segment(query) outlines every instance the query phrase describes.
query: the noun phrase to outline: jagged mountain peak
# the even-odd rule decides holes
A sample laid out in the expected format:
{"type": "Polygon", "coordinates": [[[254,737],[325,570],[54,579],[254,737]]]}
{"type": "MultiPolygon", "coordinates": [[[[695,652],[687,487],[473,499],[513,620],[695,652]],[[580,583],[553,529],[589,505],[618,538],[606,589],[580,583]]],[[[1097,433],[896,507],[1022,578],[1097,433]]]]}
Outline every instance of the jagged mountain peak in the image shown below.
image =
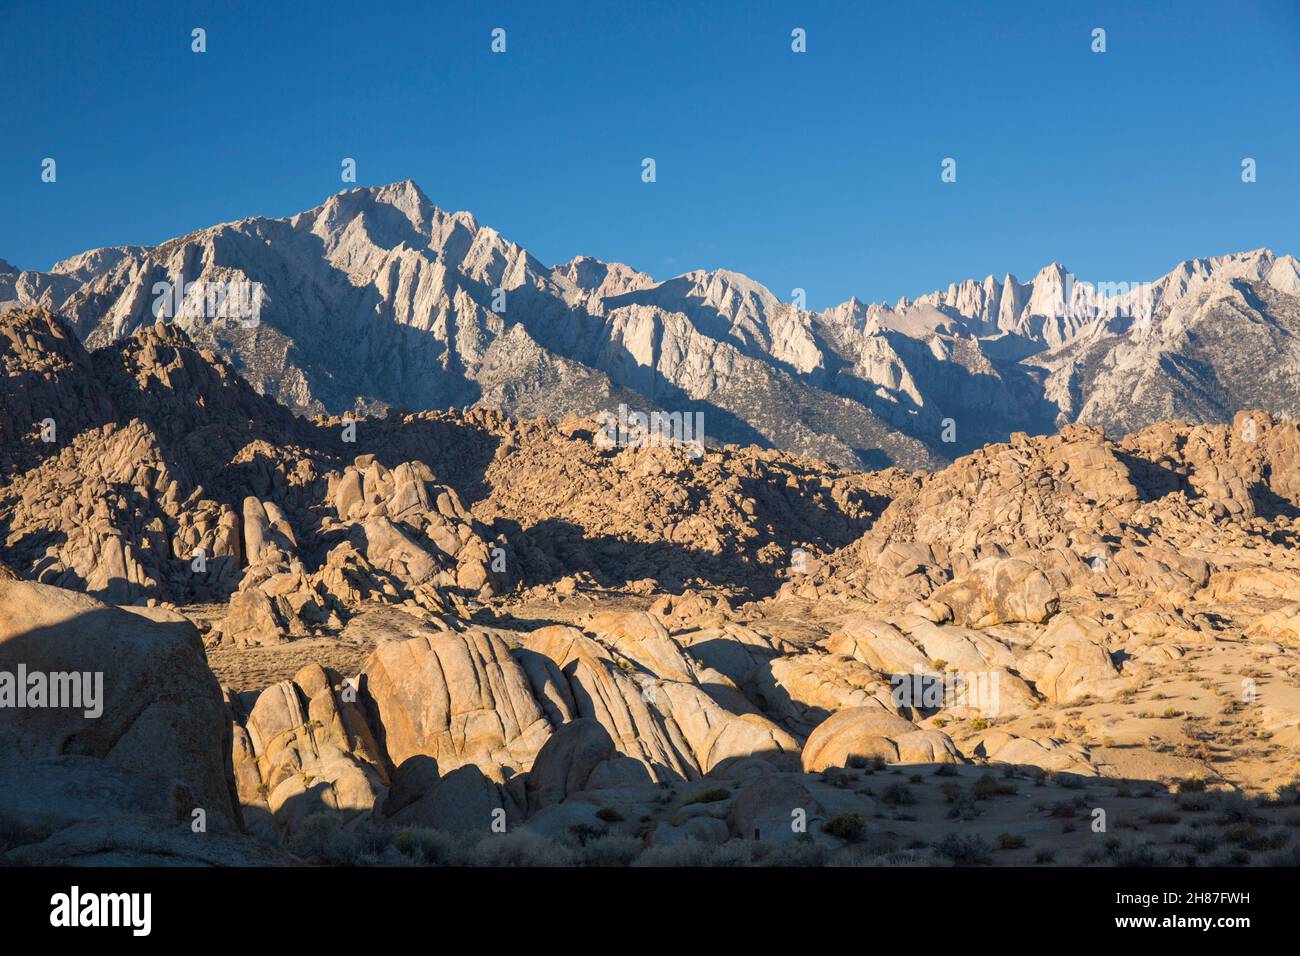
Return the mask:
{"type": "MultiPolygon", "coordinates": [[[[1015,431],[1043,432],[1085,414],[1105,425],[1123,404],[1114,394],[1129,371],[1196,348],[1193,335],[1213,315],[1230,330],[1252,315],[1279,336],[1291,326],[1300,285],[1300,265],[1265,248],[1184,262],[1162,278],[1123,289],[1094,288],[1054,261],[1023,283],[1014,276],[971,278],[891,306],[856,298],[821,312],[801,312],[750,276],[731,269],[696,269],[661,281],[626,264],[582,255],[550,268],[470,213],[441,210],[412,180],[342,190],[314,208],[281,220],[257,217],[214,226],[151,248],[125,246],[93,250],[63,261],[51,272],[0,273],[0,309],[39,305],[61,313],[90,348],[106,347],[154,321],[159,285],[213,284],[220,290],[257,288],[258,313],[238,323],[202,312],[179,320],[197,344],[225,357],[256,390],[304,414],[387,407],[417,409],[490,403],[531,414],[590,413],[614,398],[652,408],[703,409],[716,441],[767,444],[856,466],[895,463],[921,467],[1015,431]],[[940,421],[962,420],[954,448],[940,438],[940,421]]],[[[1194,388],[1163,379],[1149,384],[1164,397],[1148,401],[1137,426],[1154,417],[1223,417],[1237,405],[1213,377],[1228,378],[1240,341],[1265,349],[1264,339],[1226,335],[1218,355],[1202,356],[1189,374],[1208,377],[1194,388]]],[[[1278,389],[1274,411],[1296,412],[1278,389]]],[[[1267,405],[1275,396],[1252,393],[1253,404],[1267,405]]]]}
{"type": "Polygon", "coordinates": [[[621,262],[606,262],[591,256],[577,256],[567,262],[554,266],[550,273],[558,279],[570,283],[581,292],[595,294],[601,297],[611,297],[650,287],[656,283],[653,277],[621,262]]]}

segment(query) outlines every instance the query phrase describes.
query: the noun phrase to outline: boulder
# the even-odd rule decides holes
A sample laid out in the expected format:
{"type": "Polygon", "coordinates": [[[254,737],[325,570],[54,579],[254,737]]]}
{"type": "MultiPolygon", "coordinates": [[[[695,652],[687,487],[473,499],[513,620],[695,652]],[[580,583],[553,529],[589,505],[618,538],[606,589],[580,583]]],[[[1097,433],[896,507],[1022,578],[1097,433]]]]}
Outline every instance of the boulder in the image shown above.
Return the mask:
{"type": "Polygon", "coordinates": [[[733,835],[741,839],[783,843],[800,841],[807,834],[816,837],[825,818],[825,810],[801,781],[791,777],[769,777],[750,784],[733,800],[728,810],[727,821],[733,835]]]}
{"type": "Polygon", "coordinates": [[[443,774],[471,762],[499,781],[502,767],[511,772],[526,771],[553,728],[532,692],[528,677],[500,635],[480,627],[467,631],[388,642],[375,649],[363,666],[361,684],[368,715],[389,761],[395,766],[420,753],[435,758],[443,774]]]}
{"type": "Polygon", "coordinates": [[[1115,667],[1108,649],[1106,632],[1097,622],[1071,614],[1063,614],[1054,620],[1034,643],[1029,652],[1018,661],[1019,674],[1034,683],[1038,693],[1053,703],[1070,704],[1088,696],[1099,697],[1112,696],[1127,685],[1115,667]]]}
{"type": "Polygon", "coordinates": [[[888,623],[867,619],[856,619],[832,634],[823,645],[831,653],[853,658],[866,664],[874,670],[887,674],[908,674],[931,669],[930,660],[899,629],[888,623]]]}
{"type": "Polygon", "coordinates": [[[51,691],[57,682],[65,692],[90,690],[76,706],[0,707],[0,763],[26,761],[69,754],[99,758],[114,766],[148,777],[178,781],[207,816],[238,820],[225,767],[230,734],[221,688],[207,666],[200,635],[188,621],[159,622],[109,606],[86,595],[25,581],[0,581],[0,671],[16,676],[21,667],[28,675],[44,675],[51,691]],[[89,687],[81,680],[52,680],[51,675],[89,675],[89,687]]]}
{"type": "Polygon", "coordinates": [[[560,802],[575,792],[587,789],[594,774],[601,765],[619,755],[612,739],[603,726],[594,719],[582,718],[560,727],[539,751],[526,781],[527,803],[530,813],[560,802]]]}
{"type": "Polygon", "coordinates": [[[981,628],[999,624],[1020,622],[1043,623],[1059,610],[1060,596],[1045,574],[1027,561],[1015,558],[995,558],[978,561],[960,578],[936,590],[930,597],[929,606],[948,611],[941,617],[961,626],[981,628]]]}
{"type": "Polygon", "coordinates": [[[397,824],[427,827],[449,832],[489,834],[502,831],[499,826],[509,826],[510,819],[518,814],[510,813],[501,787],[489,778],[474,764],[465,764],[453,770],[435,782],[428,791],[393,815],[390,819],[397,824]]]}
{"type": "Polygon", "coordinates": [[[802,754],[802,765],[805,772],[816,772],[829,768],[847,767],[859,760],[878,758],[888,763],[960,763],[962,758],[950,738],[940,731],[922,729],[903,718],[889,713],[878,707],[857,707],[838,712],[816,728],[805,743],[802,754]]]}
{"type": "Polygon", "coordinates": [[[370,813],[386,792],[388,781],[377,744],[357,703],[345,699],[339,675],[309,664],[290,681],[282,681],[261,692],[245,723],[249,753],[243,753],[240,741],[233,756],[237,777],[251,781],[249,758],[257,781],[257,797],[247,793],[247,782],[241,789],[241,799],[259,808],[263,803],[282,831],[294,831],[308,816],[327,810],[342,814],[346,818],[370,813]]]}
{"type": "Polygon", "coordinates": [[[655,705],[659,691],[657,679],[648,674],[637,674],[618,665],[605,647],[572,627],[551,626],[532,631],[526,642],[526,648],[551,659],[563,673],[569,685],[577,715],[597,721],[608,733],[619,752],[641,761],[657,782],[694,778],[701,774],[691,748],[678,725],[655,705]]]}
{"type": "Polygon", "coordinates": [[[746,687],[747,694],[766,713],[794,733],[805,735],[836,711],[854,707],[871,706],[893,711],[891,689],[885,678],[860,661],[839,655],[811,651],[793,656],[777,658],[753,673],[746,687]]]}

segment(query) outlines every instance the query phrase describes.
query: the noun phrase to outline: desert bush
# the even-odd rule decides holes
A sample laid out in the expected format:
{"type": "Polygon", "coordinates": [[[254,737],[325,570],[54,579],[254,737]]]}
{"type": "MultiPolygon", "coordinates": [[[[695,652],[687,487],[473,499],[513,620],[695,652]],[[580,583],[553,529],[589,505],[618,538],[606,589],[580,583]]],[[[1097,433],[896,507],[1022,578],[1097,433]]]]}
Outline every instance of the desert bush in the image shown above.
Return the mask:
{"type": "Polygon", "coordinates": [[[605,835],[587,842],[578,854],[579,863],[584,866],[597,867],[622,867],[631,865],[645,850],[644,843],[633,837],[614,835],[605,835]]]}
{"type": "Polygon", "coordinates": [[[1267,831],[1248,821],[1231,824],[1224,832],[1224,836],[1227,841],[1243,849],[1253,851],[1280,850],[1290,842],[1290,834],[1283,830],[1267,831]]]}
{"type": "Polygon", "coordinates": [[[394,846],[414,864],[433,866],[465,865],[477,839],[428,828],[412,827],[399,830],[394,838],[394,846]]]}
{"type": "Polygon", "coordinates": [[[1003,850],[1010,850],[1023,848],[1026,844],[1025,838],[1021,835],[1004,832],[997,836],[996,841],[998,849],[1003,850]]]}
{"type": "Polygon", "coordinates": [[[701,841],[688,839],[670,846],[649,848],[632,863],[633,867],[723,867],[748,866],[751,862],[754,843],[736,840],[721,845],[705,843],[701,841]]]}
{"type": "Polygon", "coordinates": [[[767,867],[822,867],[828,865],[831,853],[829,847],[807,840],[786,843],[766,842],[760,841],[753,844],[752,865],[767,867]]]}
{"type": "Polygon", "coordinates": [[[1300,867],[1300,846],[1293,846],[1283,852],[1274,854],[1267,858],[1266,862],[1268,866],[1277,867],[1300,867]]]}
{"type": "Polygon", "coordinates": [[[935,847],[936,852],[952,861],[955,866],[976,866],[992,864],[992,849],[986,841],[976,834],[964,834],[948,833],[935,847]]]}
{"type": "Polygon", "coordinates": [[[851,774],[841,770],[828,770],[822,773],[821,781],[840,789],[845,789],[851,786],[854,781],[860,779],[861,775],[856,773],[851,774]]]}
{"type": "Polygon", "coordinates": [[[972,787],[971,794],[975,800],[987,800],[999,795],[1014,795],[1019,791],[1013,783],[998,780],[992,773],[985,773],[979,777],[972,787]]]}
{"type": "Polygon", "coordinates": [[[914,805],[917,801],[915,796],[907,785],[895,783],[885,788],[880,798],[885,804],[892,806],[914,805]]]}
{"type": "Polygon", "coordinates": [[[593,840],[606,836],[609,832],[606,828],[594,826],[586,823],[578,823],[568,826],[566,833],[567,843],[571,846],[583,847],[593,840]]]}
{"type": "Polygon", "coordinates": [[[548,866],[552,867],[573,865],[576,861],[573,851],[559,843],[546,837],[528,830],[519,829],[500,834],[492,834],[481,837],[475,845],[470,857],[470,866],[504,866],[519,867],[548,866]]]}
{"type": "Polygon", "coordinates": [[[1175,804],[1178,809],[1189,812],[1204,812],[1209,810],[1215,805],[1211,794],[1195,792],[1181,793],[1175,798],[1175,804]]]}
{"type": "Polygon", "coordinates": [[[369,866],[406,864],[410,862],[393,843],[397,833],[377,826],[364,818],[347,823],[340,814],[322,812],[307,816],[286,841],[287,849],[310,862],[336,866],[369,866]]]}
{"type": "Polygon", "coordinates": [[[1180,821],[1180,817],[1174,813],[1166,811],[1156,811],[1146,815],[1145,819],[1148,824],[1153,825],[1169,825],[1176,824],[1180,821]]]}
{"type": "Polygon", "coordinates": [[[1206,832],[1195,835],[1191,842],[1193,849],[1198,853],[1203,855],[1213,852],[1220,844],[1220,838],[1216,833],[1206,832]]]}
{"type": "Polygon", "coordinates": [[[1221,802],[1215,815],[1215,822],[1220,825],[1225,826],[1233,824],[1248,824],[1253,826],[1263,824],[1264,820],[1245,799],[1237,794],[1221,802]]]}
{"type": "Polygon", "coordinates": [[[853,842],[860,841],[866,835],[866,821],[861,814],[853,812],[839,814],[827,821],[822,828],[824,832],[837,838],[853,842]]]}
{"type": "Polygon", "coordinates": [[[1050,816],[1058,818],[1068,818],[1072,819],[1078,816],[1080,809],[1079,805],[1073,800],[1063,800],[1052,804],[1050,811],[1050,816]]]}
{"type": "Polygon", "coordinates": [[[933,865],[928,856],[917,850],[908,849],[900,850],[895,848],[883,849],[864,844],[853,844],[833,851],[826,865],[830,867],[909,867],[933,865]]]}
{"type": "Polygon", "coordinates": [[[950,819],[971,820],[978,816],[980,811],[971,795],[963,791],[958,790],[952,800],[952,804],[946,816],[950,819]]]}
{"type": "Polygon", "coordinates": [[[1110,848],[1111,862],[1118,867],[1151,867],[1158,866],[1160,862],[1154,846],[1148,843],[1121,843],[1110,848]]]}

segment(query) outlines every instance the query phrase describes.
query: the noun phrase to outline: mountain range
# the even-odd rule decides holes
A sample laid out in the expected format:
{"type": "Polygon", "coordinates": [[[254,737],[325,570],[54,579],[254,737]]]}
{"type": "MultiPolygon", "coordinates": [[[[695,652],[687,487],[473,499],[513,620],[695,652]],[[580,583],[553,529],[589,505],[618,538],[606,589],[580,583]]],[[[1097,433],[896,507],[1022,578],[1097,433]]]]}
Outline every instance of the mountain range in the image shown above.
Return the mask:
{"type": "Polygon", "coordinates": [[[1078,421],[1120,434],[1166,418],[1223,423],[1244,407],[1300,416],[1300,262],[1265,249],[1186,261],[1153,282],[1088,284],[1055,262],[1024,283],[1010,275],[963,282],[894,306],[852,300],[822,312],[807,311],[737,272],[696,270],[662,281],[624,264],[580,257],[550,268],[469,213],[441,210],[411,181],[343,191],[311,210],[283,219],[255,217],[203,229],[155,246],[98,248],[57,263],[48,272],[22,271],[0,259],[0,310],[41,306],[60,314],[91,350],[118,341],[158,319],[160,301],[174,306],[169,315],[199,345],[224,354],[252,387],[303,415],[490,406],[516,417],[582,415],[618,407],[703,413],[706,441],[774,447],[854,468],[933,467],[1017,431],[1041,435],[1078,421]],[[255,319],[235,321],[228,310],[192,307],[212,285],[254,291],[255,319]],[[166,297],[193,284],[194,298],[166,297]]]}

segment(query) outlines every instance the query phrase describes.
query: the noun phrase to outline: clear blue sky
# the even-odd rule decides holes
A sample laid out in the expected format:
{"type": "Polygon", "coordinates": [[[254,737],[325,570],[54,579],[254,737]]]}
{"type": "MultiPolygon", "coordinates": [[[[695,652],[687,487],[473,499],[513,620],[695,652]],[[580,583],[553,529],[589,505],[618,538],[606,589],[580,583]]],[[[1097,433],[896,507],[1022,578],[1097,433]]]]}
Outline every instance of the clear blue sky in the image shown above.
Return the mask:
{"type": "Polygon", "coordinates": [[[627,262],[660,278],[696,268],[729,268],[754,276],[783,297],[803,286],[810,306],[918,295],[964,277],[1011,271],[1025,278],[1047,262],[1061,260],[1083,279],[1120,282],[1153,278],[1182,259],[1264,246],[1300,254],[1300,1],[1223,2],[863,3],[718,2],[464,3],[55,3],[0,0],[0,78],[6,143],[0,154],[0,256],[23,268],[47,268],[58,259],[95,246],[156,243],[199,227],[252,215],[286,215],[312,207],[340,189],[340,160],[355,157],[361,186],[411,178],[442,208],[469,210],[550,265],[581,253],[627,262]],[[40,183],[41,159],[58,160],[58,183],[40,183]],[[490,53],[490,30],[507,29],[507,54],[490,53]],[[1241,183],[1241,159],[1257,159],[1258,183],[1241,183]],[[956,184],[939,182],[944,157],[958,159],[956,184]],[[205,27],[209,51],[192,54],[190,30],[205,27]],[[808,53],[789,50],[793,27],[807,29],[808,53]],[[1090,52],[1092,28],[1106,28],[1108,52],[1090,52]],[[658,182],[642,184],[640,162],[656,158],[658,182]]]}

